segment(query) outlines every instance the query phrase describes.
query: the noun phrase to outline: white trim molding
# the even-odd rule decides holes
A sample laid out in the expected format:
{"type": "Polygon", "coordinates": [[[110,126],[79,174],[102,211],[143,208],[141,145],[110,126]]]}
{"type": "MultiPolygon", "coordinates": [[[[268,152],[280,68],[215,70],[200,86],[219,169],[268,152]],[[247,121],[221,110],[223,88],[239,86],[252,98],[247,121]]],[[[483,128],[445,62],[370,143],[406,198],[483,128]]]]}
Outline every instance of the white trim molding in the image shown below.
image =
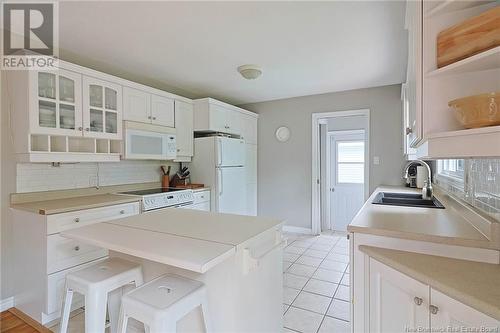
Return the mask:
{"type": "MultiPolygon", "coordinates": [[[[311,206],[311,232],[316,235],[321,233],[321,189],[320,154],[320,148],[319,125],[325,122],[325,119],[329,118],[358,116],[366,116],[368,119],[368,127],[366,128],[367,146],[367,155],[370,156],[369,144],[370,140],[370,109],[360,109],[356,110],[339,111],[316,113],[312,113],[312,161],[311,159],[312,172],[311,185],[312,189],[311,206]]],[[[370,160],[368,159],[366,166],[368,175],[369,175],[369,170],[370,160]]],[[[369,176],[365,181],[369,187],[369,176]]]]}
{"type": "Polygon", "coordinates": [[[0,300],[0,312],[6,311],[7,310],[13,307],[14,307],[14,297],[10,297],[5,299],[0,300]]]}
{"type": "Polygon", "coordinates": [[[283,231],[286,232],[290,233],[303,234],[310,235],[312,234],[312,230],[308,228],[291,226],[285,226],[287,225],[283,226],[283,231]]]}

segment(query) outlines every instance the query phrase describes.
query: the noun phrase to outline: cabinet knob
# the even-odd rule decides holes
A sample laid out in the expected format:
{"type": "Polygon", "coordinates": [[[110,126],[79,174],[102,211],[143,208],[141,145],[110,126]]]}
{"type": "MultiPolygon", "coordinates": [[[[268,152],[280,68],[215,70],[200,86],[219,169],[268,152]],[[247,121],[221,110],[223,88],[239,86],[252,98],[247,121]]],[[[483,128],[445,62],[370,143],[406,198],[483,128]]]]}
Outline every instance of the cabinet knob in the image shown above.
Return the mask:
{"type": "Polygon", "coordinates": [[[77,251],[81,250],[80,249],[80,247],[79,246],[75,246],[74,250],[77,251]]]}
{"type": "Polygon", "coordinates": [[[177,149],[177,152],[180,152],[180,149],[177,149]]]}
{"type": "Polygon", "coordinates": [[[412,128],[408,127],[406,127],[405,131],[406,135],[408,135],[412,133],[413,132],[412,128]]]}
{"type": "Polygon", "coordinates": [[[418,306],[422,305],[423,301],[423,299],[418,297],[414,297],[414,303],[418,306]]]}
{"type": "Polygon", "coordinates": [[[148,116],[148,119],[151,120],[153,118],[150,116],[148,116]]]}
{"type": "Polygon", "coordinates": [[[90,131],[90,128],[85,128],[85,131],[88,131],[86,132],[90,131]]]}
{"type": "Polygon", "coordinates": [[[79,219],[78,217],[74,219],[74,222],[78,223],[79,221],[80,223],[80,217],[79,219]]]}
{"type": "Polygon", "coordinates": [[[435,315],[437,314],[439,309],[438,307],[434,305],[430,305],[429,308],[431,314],[435,315]]]}
{"type": "Polygon", "coordinates": [[[120,210],[120,214],[123,214],[121,215],[125,214],[125,210],[120,210]]]}
{"type": "Polygon", "coordinates": [[[78,131],[83,131],[83,127],[78,127],[78,131]]]}
{"type": "Polygon", "coordinates": [[[153,120],[156,120],[156,117],[152,117],[153,120]]]}

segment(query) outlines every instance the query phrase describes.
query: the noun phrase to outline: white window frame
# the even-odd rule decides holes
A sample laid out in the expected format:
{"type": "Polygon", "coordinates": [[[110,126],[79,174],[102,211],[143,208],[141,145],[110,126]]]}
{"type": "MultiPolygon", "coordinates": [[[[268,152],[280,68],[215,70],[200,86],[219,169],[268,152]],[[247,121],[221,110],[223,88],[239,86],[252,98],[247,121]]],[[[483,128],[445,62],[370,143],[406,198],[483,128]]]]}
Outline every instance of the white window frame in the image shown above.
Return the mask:
{"type": "Polygon", "coordinates": [[[365,153],[366,149],[365,144],[366,144],[365,140],[339,140],[335,142],[336,163],[335,170],[336,175],[335,176],[335,183],[336,185],[341,184],[364,184],[365,180],[364,169],[365,171],[365,153]],[[363,145],[363,161],[361,162],[339,162],[339,154],[338,150],[339,146],[339,143],[343,143],[346,142],[361,142],[363,145]],[[358,165],[362,165],[363,167],[363,182],[359,183],[360,182],[339,182],[339,164],[358,165]]]}

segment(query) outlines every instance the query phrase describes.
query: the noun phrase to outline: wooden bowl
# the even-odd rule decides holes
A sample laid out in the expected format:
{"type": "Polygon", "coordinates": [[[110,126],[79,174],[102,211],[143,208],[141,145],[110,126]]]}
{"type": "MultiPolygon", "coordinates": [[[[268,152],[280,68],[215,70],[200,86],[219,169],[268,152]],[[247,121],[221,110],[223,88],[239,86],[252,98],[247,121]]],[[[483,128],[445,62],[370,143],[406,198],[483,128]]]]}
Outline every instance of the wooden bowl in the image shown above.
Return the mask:
{"type": "Polygon", "coordinates": [[[500,92],[492,92],[483,94],[470,96],[450,101],[448,105],[454,109],[456,117],[461,124],[466,128],[476,128],[488,126],[500,125],[500,110],[499,108],[500,92]]]}

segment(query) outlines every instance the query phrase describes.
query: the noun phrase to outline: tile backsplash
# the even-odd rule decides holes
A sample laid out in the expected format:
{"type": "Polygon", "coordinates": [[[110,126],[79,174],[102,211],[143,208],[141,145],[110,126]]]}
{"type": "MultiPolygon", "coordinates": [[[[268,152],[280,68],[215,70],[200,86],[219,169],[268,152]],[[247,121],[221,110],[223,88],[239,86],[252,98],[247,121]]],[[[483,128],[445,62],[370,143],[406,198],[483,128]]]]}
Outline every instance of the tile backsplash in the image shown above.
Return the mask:
{"type": "Polygon", "coordinates": [[[42,191],[84,188],[98,186],[104,186],[150,182],[159,182],[161,174],[160,165],[164,164],[168,165],[172,165],[173,171],[178,169],[178,163],[167,163],[163,161],[119,161],[121,162],[99,163],[86,163],[62,164],[57,167],[47,164],[17,163],[17,178],[16,180],[18,193],[42,191]]]}
{"type": "Polygon", "coordinates": [[[455,196],[459,198],[495,219],[500,221],[500,159],[468,159],[464,161],[464,183],[450,182],[438,176],[436,180],[437,184],[455,196]]]}

